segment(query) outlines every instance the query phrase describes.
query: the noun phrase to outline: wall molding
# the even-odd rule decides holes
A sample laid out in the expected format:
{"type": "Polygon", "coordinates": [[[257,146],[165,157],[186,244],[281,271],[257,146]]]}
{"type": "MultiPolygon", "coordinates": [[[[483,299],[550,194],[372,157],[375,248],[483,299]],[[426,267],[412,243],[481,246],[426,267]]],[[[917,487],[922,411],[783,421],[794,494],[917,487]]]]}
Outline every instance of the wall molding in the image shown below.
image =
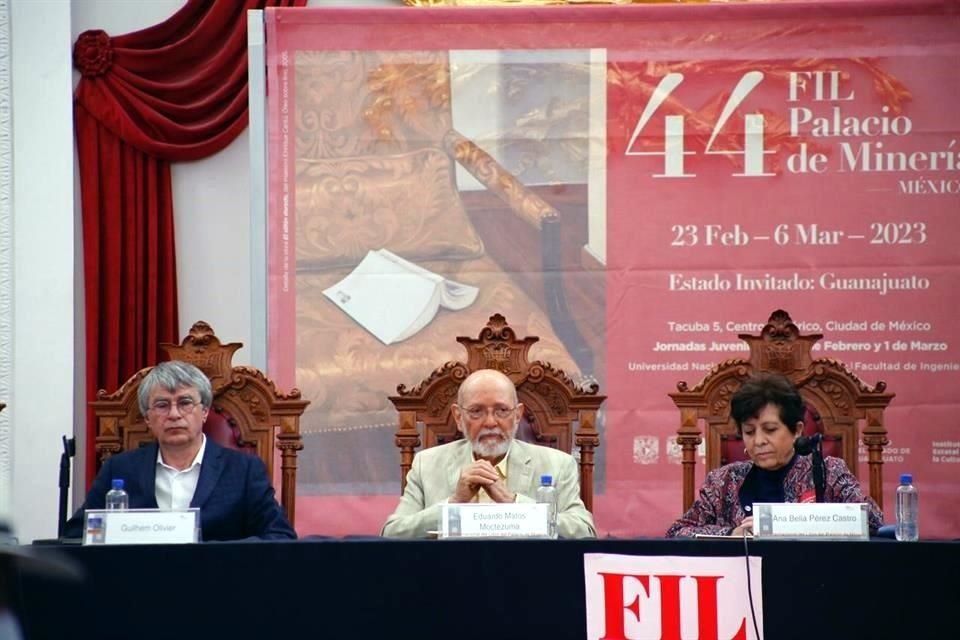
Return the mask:
{"type": "MultiPolygon", "coordinates": [[[[10,404],[10,395],[13,384],[13,212],[13,139],[11,65],[11,11],[10,0],[0,0],[0,402],[10,404]]],[[[12,431],[10,418],[13,408],[9,406],[0,413],[0,521],[7,520],[12,512],[12,431]]]]}

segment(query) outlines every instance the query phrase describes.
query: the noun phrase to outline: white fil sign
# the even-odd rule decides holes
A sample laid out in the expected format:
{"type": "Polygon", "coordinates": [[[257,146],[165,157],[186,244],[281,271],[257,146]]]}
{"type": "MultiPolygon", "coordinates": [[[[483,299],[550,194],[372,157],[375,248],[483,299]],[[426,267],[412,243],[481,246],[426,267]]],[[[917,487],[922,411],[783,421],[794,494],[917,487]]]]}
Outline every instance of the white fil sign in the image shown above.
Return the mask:
{"type": "Polygon", "coordinates": [[[717,638],[721,640],[763,640],[761,557],[749,557],[753,612],[748,595],[746,561],[740,557],[633,556],[608,554],[584,554],[587,631],[587,640],[637,640],[651,638],[717,638]],[[754,615],[759,633],[758,637],[753,624],[754,615]]]}

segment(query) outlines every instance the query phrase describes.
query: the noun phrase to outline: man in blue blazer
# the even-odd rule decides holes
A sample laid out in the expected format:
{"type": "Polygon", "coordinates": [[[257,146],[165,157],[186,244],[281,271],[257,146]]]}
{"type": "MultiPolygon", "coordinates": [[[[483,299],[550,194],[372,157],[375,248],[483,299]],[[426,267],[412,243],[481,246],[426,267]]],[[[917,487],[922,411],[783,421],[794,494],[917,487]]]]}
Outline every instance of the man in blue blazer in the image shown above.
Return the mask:
{"type": "Polygon", "coordinates": [[[212,403],[212,391],[209,379],[196,367],[186,362],[172,361],[158,364],[145,376],[138,389],[140,410],[157,442],[107,459],[98,474],[83,504],[66,525],[66,537],[82,537],[84,510],[104,508],[106,495],[114,479],[123,479],[131,508],[158,508],[169,509],[200,508],[201,540],[232,540],[250,538],[275,539],[295,539],[296,535],[277,502],[263,463],[258,457],[221,447],[204,436],[202,429],[212,403]]]}

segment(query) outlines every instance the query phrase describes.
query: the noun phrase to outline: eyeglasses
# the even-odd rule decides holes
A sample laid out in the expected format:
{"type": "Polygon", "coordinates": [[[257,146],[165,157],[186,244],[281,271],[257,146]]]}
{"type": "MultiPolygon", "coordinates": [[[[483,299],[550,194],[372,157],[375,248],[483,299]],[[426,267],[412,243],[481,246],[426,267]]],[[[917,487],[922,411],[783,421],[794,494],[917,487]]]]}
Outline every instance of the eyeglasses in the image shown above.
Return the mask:
{"type": "Polygon", "coordinates": [[[510,417],[514,414],[516,407],[511,407],[497,406],[490,408],[486,407],[474,406],[463,409],[463,412],[472,420],[479,420],[484,418],[492,412],[493,416],[499,420],[504,420],[510,417]]]}
{"type": "Polygon", "coordinates": [[[150,410],[161,416],[165,416],[169,414],[173,405],[174,404],[181,415],[186,415],[192,413],[196,407],[202,403],[190,397],[183,397],[178,399],[173,403],[168,400],[157,400],[150,408],[150,410]]]}

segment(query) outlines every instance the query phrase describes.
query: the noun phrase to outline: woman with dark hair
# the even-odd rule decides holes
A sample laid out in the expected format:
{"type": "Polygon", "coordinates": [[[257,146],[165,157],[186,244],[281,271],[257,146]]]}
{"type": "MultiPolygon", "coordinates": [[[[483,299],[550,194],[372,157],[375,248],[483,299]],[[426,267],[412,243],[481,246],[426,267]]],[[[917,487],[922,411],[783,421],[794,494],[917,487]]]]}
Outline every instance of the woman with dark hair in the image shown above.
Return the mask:
{"type": "MultiPolygon", "coordinates": [[[[709,473],[705,479],[698,498],[687,512],[668,529],[666,537],[686,537],[698,534],[729,535],[739,536],[753,531],[752,504],[760,502],[813,502],[815,496],[811,457],[796,455],[794,444],[803,431],[805,407],[803,399],[792,383],[784,375],[762,374],[749,379],[731,398],[731,414],[750,460],[728,464],[709,473]]],[[[826,457],[824,461],[826,480],[824,498],[825,502],[867,503],[869,508],[869,530],[873,535],[882,524],[882,514],[875,501],[864,494],[858,481],[840,458],[826,457]]]]}

